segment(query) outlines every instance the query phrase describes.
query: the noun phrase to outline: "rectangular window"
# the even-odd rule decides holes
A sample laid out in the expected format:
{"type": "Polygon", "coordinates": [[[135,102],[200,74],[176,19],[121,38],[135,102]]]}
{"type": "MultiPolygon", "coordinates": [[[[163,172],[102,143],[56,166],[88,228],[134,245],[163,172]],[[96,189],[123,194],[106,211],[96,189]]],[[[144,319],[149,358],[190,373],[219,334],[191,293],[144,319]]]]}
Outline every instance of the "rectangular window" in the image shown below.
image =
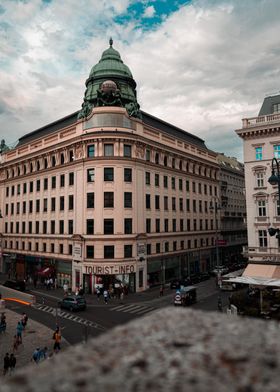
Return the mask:
{"type": "Polygon", "coordinates": [[[161,232],[160,231],[160,220],[158,217],[155,222],[156,230],[157,233],[161,232]]]}
{"type": "Polygon", "coordinates": [[[164,210],[168,210],[168,196],[164,196],[164,210]]]}
{"type": "Polygon", "coordinates": [[[59,244],[59,250],[60,254],[63,254],[64,253],[63,244],[59,244]]]}
{"type": "Polygon", "coordinates": [[[18,201],[16,204],[16,214],[19,214],[20,212],[20,204],[18,201]]]}
{"type": "Polygon", "coordinates": [[[255,159],[258,161],[263,159],[263,148],[261,147],[255,147],[255,159]]]}
{"type": "Polygon", "coordinates": [[[172,210],[175,211],[176,211],[176,198],[174,197],[172,197],[172,210]]]}
{"type": "Polygon", "coordinates": [[[29,213],[32,213],[33,211],[33,202],[31,199],[29,202],[29,213]]]}
{"type": "Polygon", "coordinates": [[[26,214],[26,201],[23,201],[22,212],[24,214],[26,214]]]}
{"type": "Polygon", "coordinates": [[[15,214],[14,213],[14,203],[11,203],[11,215],[15,214]]]}
{"type": "Polygon", "coordinates": [[[172,219],[172,231],[175,232],[176,232],[177,227],[176,226],[176,219],[172,219]]]}
{"type": "Polygon", "coordinates": [[[202,213],[202,200],[199,200],[199,212],[202,213]]]}
{"type": "Polygon", "coordinates": [[[273,113],[274,114],[275,113],[279,113],[280,111],[280,103],[277,103],[272,105],[273,113]]]}
{"type": "Polygon", "coordinates": [[[94,246],[90,245],[89,245],[87,246],[86,247],[86,257],[92,259],[94,259],[94,246]]]}
{"type": "Polygon", "coordinates": [[[94,182],[95,180],[95,170],[93,167],[92,169],[88,169],[87,172],[87,182],[94,182]]]}
{"type": "Polygon", "coordinates": [[[156,243],[156,253],[161,253],[160,247],[160,243],[156,243]]]}
{"type": "Polygon", "coordinates": [[[74,172],[70,172],[69,175],[69,186],[73,186],[74,184],[74,172]]]}
{"type": "Polygon", "coordinates": [[[54,253],[55,252],[55,248],[54,243],[51,243],[51,253],[54,253]]]}
{"type": "Polygon", "coordinates": [[[164,188],[168,188],[168,176],[164,176],[163,178],[163,182],[164,188]]]}
{"type": "Polygon", "coordinates": [[[190,181],[186,180],[186,191],[189,192],[189,182],[190,181]]]}
{"type": "Polygon", "coordinates": [[[157,186],[158,188],[159,184],[159,174],[155,174],[155,186],[157,186]]]}
{"type": "Polygon", "coordinates": [[[207,195],[207,186],[208,185],[204,184],[204,194],[207,195]]]}
{"type": "Polygon", "coordinates": [[[68,220],[68,234],[73,234],[73,220],[68,220]]]}
{"type": "Polygon", "coordinates": [[[177,241],[173,241],[173,251],[176,251],[177,249],[177,241]]]}
{"type": "Polygon", "coordinates": [[[132,169],[130,168],[124,168],[124,182],[132,182],[132,169]]]}
{"type": "Polygon", "coordinates": [[[164,219],[164,231],[167,232],[169,231],[169,220],[168,219],[164,219]]]}
{"type": "Polygon", "coordinates": [[[104,219],[104,235],[109,235],[114,234],[114,219],[104,219]]]}
{"type": "Polygon", "coordinates": [[[146,233],[151,233],[151,219],[149,218],[147,219],[146,220],[146,233]]]}
{"type": "Polygon", "coordinates": [[[20,193],[20,184],[18,184],[17,187],[17,195],[21,194],[20,193]]]}
{"type": "Polygon", "coordinates": [[[46,243],[43,243],[43,252],[46,252],[46,243]]]}
{"type": "Polygon", "coordinates": [[[44,198],[43,201],[43,212],[47,212],[48,203],[48,199],[46,198],[44,198]]]}
{"type": "Polygon", "coordinates": [[[184,231],[184,220],[182,219],[180,219],[180,231],[184,231]]]}
{"type": "Polygon", "coordinates": [[[132,149],[131,145],[129,145],[125,144],[124,147],[124,156],[127,157],[131,157],[132,155],[132,149]]]}
{"type": "Polygon", "coordinates": [[[40,184],[41,184],[40,180],[37,180],[36,183],[36,191],[39,192],[40,190],[40,184]]]}
{"type": "Polygon", "coordinates": [[[65,187],[65,176],[66,175],[62,174],[60,176],[60,187],[65,187]]]}
{"type": "Polygon", "coordinates": [[[196,200],[193,200],[193,212],[196,212],[196,200]]]}
{"type": "Polygon", "coordinates": [[[73,248],[72,244],[69,244],[68,247],[68,254],[71,255],[73,254],[73,248]]]}
{"type": "Polygon", "coordinates": [[[87,219],[86,222],[86,233],[89,235],[93,235],[94,233],[94,220],[92,219],[87,219]]]}
{"type": "Polygon", "coordinates": [[[104,192],[104,208],[113,208],[114,206],[114,192],[104,192]]]}
{"type": "Polygon", "coordinates": [[[196,183],[194,182],[192,182],[192,189],[195,194],[196,192],[196,183]]]}
{"type": "Polygon", "coordinates": [[[165,242],[164,245],[165,252],[169,252],[169,242],[165,242]]]}
{"type": "Polygon", "coordinates": [[[11,191],[11,196],[14,196],[15,190],[14,184],[13,186],[12,184],[11,191]]]}
{"type": "Polygon", "coordinates": [[[6,197],[10,196],[9,195],[9,187],[6,187],[6,197]]]}
{"type": "Polygon", "coordinates": [[[75,161],[74,160],[74,152],[75,151],[71,150],[69,152],[69,162],[75,161]]]}
{"type": "Polygon", "coordinates": [[[257,188],[264,187],[264,173],[262,172],[257,172],[256,175],[256,186],[259,187],[257,188]]]}
{"type": "Polygon", "coordinates": [[[176,180],[173,176],[171,179],[171,183],[172,189],[176,189],[176,180]]]}
{"type": "Polygon", "coordinates": [[[124,221],[124,234],[132,234],[133,229],[132,228],[132,219],[130,218],[125,218],[124,221]]]}
{"type": "Polygon", "coordinates": [[[74,195],[69,195],[68,198],[68,210],[73,210],[74,208],[74,195]]]}
{"type": "Polygon", "coordinates": [[[264,200],[259,200],[257,201],[258,211],[258,216],[261,217],[265,217],[266,215],[266,201],[264,200]]]}
{"type": "Polygon", "coordinates": [[[93,158],[95,155],[95,145],[88,145],[87,148],[87,155],[89,158],[93,158]]]}
{"type": "Polygon", "coordinates": [[[146,161],[150,161],[150,149],[146,149],[146,155],[145,153],[146,161]]]}
{"type": "Polygon", "coordinates": [[[258,231],[259,237],[259,247],[264,248],[268,247],[267,246],[267,231],[265,230],[260,230],[258,231]]]}
{"type": "Polygon", "coordinates": [[[64,234],[64,220],[60,220],[59,223],[59,234],[64,234]]]}
{"type": "Polygon", "coordinates": [[[150,185],[150,172],[145,172],[145,183],[146,185],[150,185]]]}
{"type": "Polygon", "coordinates": [[[55,211],[56,209],[56,199],[57,198],[53,197],[51,199],[51,211],[55,211]]]}
{"type": "Polygon", "coordinates": [[[277,197],[276,206],[276,215],[279,216],[280,216],[280,204],[278,199],[277,197]]]}
{"type": "Polygon", "coordinates": [[[160,196],[159,195],[155,195],[155,209],[158,210],[160,209],[160,196]]]}
{"type": "Polygon", "coordinates": [[[202,191],[201,183],[198,183],[198,191],[201,195],[202,191]]]}
{"type": "Polygon", "coordinates": [[[132,208],[132,192],[124,192],[124,208],[132,208]]]}
{"type": "Polygon", "coordinates": [[[179,179],[179,190],[182,191],[183,189],[183,183],[182,179],[179,179]]]}
{"type": "Polygon", "coordinates": [[[43,221],[43,234],[47,234],[47,221],[43,221]]]}
{"type": "Polygon", "coordinates": [[[190,200],[188,199],[186,199],[186,211],[189,212],[190,212],[190,200]]]}
{"type": "Polygon", "coordinates": [[[124,258],[131,258],[132,256],[132,245],[124,245],[124,258]]]}
{"type": "Polygon", "coordinates": [[[29,221],[28,224],[28,230],[29,234],[32,234],[32,221],[29,221]]]}
{"type": "Polygon", "coordinates": [[[104,259],[113,259],[114,257],[114,245],[105,245],[104,248],[104,259]]]}
{"type": "Polygon", "coordinates": [[[206,201],[204,201],[204,209],[205,213],[208,213],[208,202],[206,201]]]}
{"type": "Polygon", "coordinates": [[[51,188],[54,189],[56,188],[56,178],[54,175],[51,179],[51,188]]]}
{"type": "Polygon", "coordinates": [[[181,240],[180,243],[180,248],[183,249],[184,249],[184,240],[181,240]]]}
{"type": "Polygon", "coordinates": [[[183,211],[183,198],[180,198],[179,201],[179,205],[180,211],[183,211]]]}
{"type": "Polygon", "coordinates": [[[44,178],[44,190],[47,190],[48,188],[48,178],[44,178]]]}
{"type": "Polygon", "coordinates": [[[114,181],[114,168],[104,168],[104,181],[114,181]]]}
{"type": "Polygon", "coordinates": [[[104,156],[114,156],[114,144],[104,144],[104,156]]]}
{"type": "Polygon", "coordinates": [[[6,203],[5,210],[5,214],[7,217],[9,209],[9,205],[7,204],[6,203]]]}
{"type": "Polygon", "coordinates": [[[55,220],[51,220],[51,234],[55,234],[55,220]]]}
{"type": "Polygon", "coordinates": [[[36,201],[36,213],[39,213],[40,211],[40,201],[38,198],[36,201]]]}
{"type": "Polygon", "coordinates": [[[150,194],[146,194],[146,209],[150,209],[151,207],[150,194]]]}
{"type": "Polygon", "coordinates": [[[95,199],[94,196],[94,192],[89,192],[91,193],[87,193],[87,208],[94,208],[94,203],[95,199]]]}
{"type": "Polygon", "coordinates": [[[197,222],[195,218],[193,221],[193,230],[196,231],[197,229],[197,222]]]}
{"type": "Polygon", "coordinates": [[[64,211],[64,204],[65,204],[64,200],[64,196],[60,196],[60,211],[64,211]]]}

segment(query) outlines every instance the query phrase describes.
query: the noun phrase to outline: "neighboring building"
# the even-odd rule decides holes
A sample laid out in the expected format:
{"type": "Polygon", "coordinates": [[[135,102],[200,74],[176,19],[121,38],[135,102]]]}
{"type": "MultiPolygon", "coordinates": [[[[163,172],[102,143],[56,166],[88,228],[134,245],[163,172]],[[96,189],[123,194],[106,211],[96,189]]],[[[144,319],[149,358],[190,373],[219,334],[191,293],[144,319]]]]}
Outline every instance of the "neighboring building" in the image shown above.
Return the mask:
{"type": "Polygon", "coordinates": [[[1,207],[4,218],[0,221],[4,243],[4,269],[18,276],[32,275],[40,269],[42,274],[49,273],[48,267],[54,267],[60,286],[65,280],[74,287],[83,284],[87,292],[92,292],[95,283],[111,284],[117,280],[127,284],[132,291],[141,291],[154,284],[163,283],[177,277],[211,269],[215,264],[215,237],[218,223],[209,208],[214,198],[219,199],[219,167],[215,153],[207,148],[201,139],[140,110],[136,95],[136,84],[129,69],[123,62],[110,41],[110,47],[103,52],[101,60],[92,69],[86,84],[86,90],[82,110],[36,130],[21,137],[17,146],[3,155],[0,177],[0,193],[1,207]]]}
{"type": "Polygon", "coordinates": [[[228,157],[223,154],[218,154],[217,158],[220,166],[220,171],[219,175],[220,181],[220,196],[221,198],[219,202],[221,225],[221,235],[220,248],[221,264],[228,264],[228,263],[240,261],[242,253],[243,247],[247,245],[246,210],[245,188],[244,169],[244,165],[236,160],[234,157],[228,157]]]}
{"type": "Polygon", "coordinates": [[[269,184],[268,180],[271,175],[271,165],[273,157],[280,158],[280,95],[270,96],[265,98],[258,116],[253,118],[243,119],[242,129],[239,129],[235,132],[244,140],[244,157],[247,212],[248,240],[248,247],[245,252],[248,257],[249,265],[245,272],[245,276],[252,276],[268,278],[276,277],[280,277],[280,269],[277,273],[274,267],[280,264],[279,249],[279,243],[277,238],[268,236],[268,228],[272,226],[279,229],[280,217],[280,207],[278,201],[278,188],[269,184]]]}

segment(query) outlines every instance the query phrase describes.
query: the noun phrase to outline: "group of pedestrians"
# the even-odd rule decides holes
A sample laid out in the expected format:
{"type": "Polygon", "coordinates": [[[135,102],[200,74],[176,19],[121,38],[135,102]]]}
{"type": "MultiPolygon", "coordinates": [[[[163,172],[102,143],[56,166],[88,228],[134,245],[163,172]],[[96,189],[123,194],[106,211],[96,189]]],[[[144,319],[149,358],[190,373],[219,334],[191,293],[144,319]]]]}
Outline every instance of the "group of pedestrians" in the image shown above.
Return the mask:
{"type": "Polygon", "coordinates": [[[3,375],[10,374],[15,370],[16,362],[17,362],[16,358],[13,353],[10,354],[8,353],[7,352],[4,358],[4,366],[3,375]]]}
{"type": "Polygon", "coordinates": [[[118,288],[114,290],[114,288],[112,287],[107,290],[106,287],[103,291],[101,287],[97,287],[96,290],[97,300],[99,301],[102,295],[105,304],[108,304],[108,301],[111,299],[117,298],[122,302],[124,299],[125,290],[122,288],[118,288]]]}

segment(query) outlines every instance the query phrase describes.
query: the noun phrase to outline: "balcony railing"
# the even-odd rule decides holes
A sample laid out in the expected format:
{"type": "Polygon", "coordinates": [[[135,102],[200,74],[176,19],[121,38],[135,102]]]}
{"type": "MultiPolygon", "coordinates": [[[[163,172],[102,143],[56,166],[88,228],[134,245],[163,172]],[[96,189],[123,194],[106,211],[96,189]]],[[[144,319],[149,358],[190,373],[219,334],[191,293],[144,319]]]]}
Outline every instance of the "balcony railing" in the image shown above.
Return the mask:
{"type": "Polygon", "coordinates": [[[273,114],[249,118],[242,119],[242,128],[247,128],[256,126],[260,125],[267,123],[279,122],[280,120],[280,113],[276,114],[273,114]]]}

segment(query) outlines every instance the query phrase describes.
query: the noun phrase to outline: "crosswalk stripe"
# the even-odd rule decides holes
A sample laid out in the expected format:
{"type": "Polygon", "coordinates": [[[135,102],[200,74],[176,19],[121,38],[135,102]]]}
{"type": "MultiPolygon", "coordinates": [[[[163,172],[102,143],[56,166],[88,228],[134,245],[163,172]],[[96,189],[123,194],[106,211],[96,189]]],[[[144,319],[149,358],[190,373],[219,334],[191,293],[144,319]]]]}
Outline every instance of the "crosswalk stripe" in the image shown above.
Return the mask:
{"type": "Polygon", "coordinates": [[[130,305],[124,305],[122,309],[113,309],[119,312],[121,311],[125,312],[123,311],[127,311],[127,309],[133,308],[136,306],[134,304],[130,305]]]}
{"type": "Polygon", "coordinates": [[[149,308],[147,309],[148,308],[138,311],[140,312],[135,312],[135,314],[141,314],[150,312],[154,309],[153,308],[149,308]]]}
{"type": "Polygon", "coordinates": [[[140,308],[143,309],[143,306],[137,305],[131,308],[132,307],[130,307],[123,310],[123,312],[131,312],[131,313],[135,311],[135,310],[139,310],[140,308]]]}
{"type": "Polygon", "coordinates": [[[151,309],[146,307],[141,306],[139,307],[138,307],[130,311],[132,312],[129,313],[133,313],[132,314],[140,312],[142,310],[151,309]]]}
{"type": "Polygon", "coordinates": [[[123,308],[124,308],[128,305],[121,305],[114,307],[108,310],[112,311],[123,308]]]}

